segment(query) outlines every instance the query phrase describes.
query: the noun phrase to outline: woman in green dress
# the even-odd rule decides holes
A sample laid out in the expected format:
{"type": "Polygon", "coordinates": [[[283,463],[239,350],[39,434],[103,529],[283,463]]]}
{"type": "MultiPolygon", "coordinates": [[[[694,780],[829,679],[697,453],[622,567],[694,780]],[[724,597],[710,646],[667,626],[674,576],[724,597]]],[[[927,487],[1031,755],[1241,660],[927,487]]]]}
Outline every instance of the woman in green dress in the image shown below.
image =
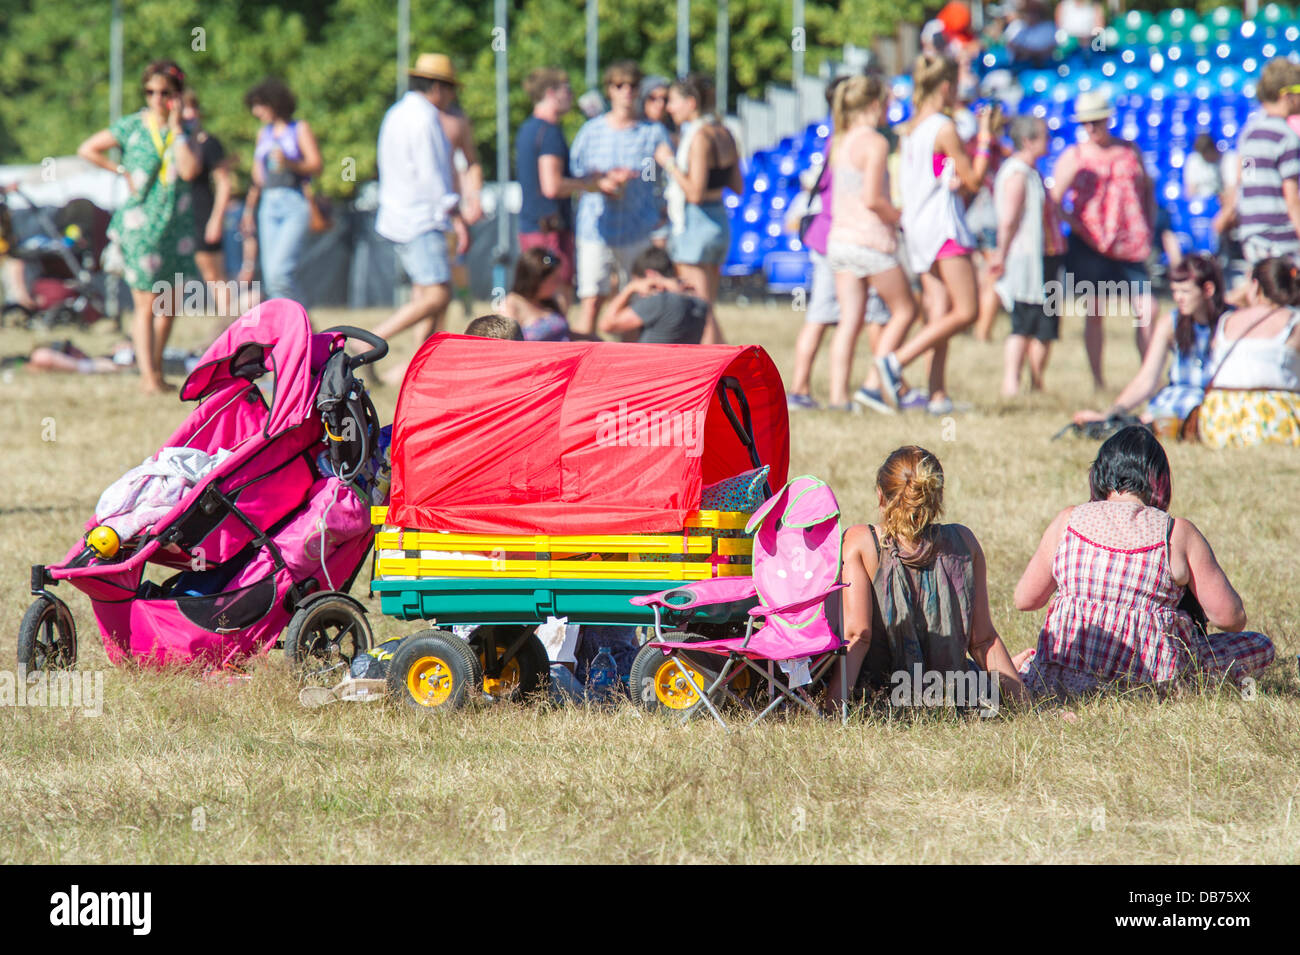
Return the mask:
{"type": "Polygon", "coordinates": [[[162,355],[177,308],[183,300],[184,277],[198,275],[193,256],[196,244],[189,182],[199,174],[197,151],[182,125],[181,95],[186,77],[171,59],[151,62],[142,75],[146,108],[124,117],[88,138],[77,151],[82,158],[125,177],[130,196],[114,215],[108,231],[122,251],[125,280],[133,292],[134,314],[132,335],[143,391],[157,393],[169,390],[162,376],[162,355]],[[121,164],[107,157],[112,148],[121,148],[121,164]]]}

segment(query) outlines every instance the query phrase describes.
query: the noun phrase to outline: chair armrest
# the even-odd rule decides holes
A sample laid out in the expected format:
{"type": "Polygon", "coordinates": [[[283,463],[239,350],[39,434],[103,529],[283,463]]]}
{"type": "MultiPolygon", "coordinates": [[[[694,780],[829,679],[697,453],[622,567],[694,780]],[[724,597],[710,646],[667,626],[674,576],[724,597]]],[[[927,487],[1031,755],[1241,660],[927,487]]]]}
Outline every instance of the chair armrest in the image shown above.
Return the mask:
{"type": "Polygon", "coordinates": [[[661,606],[669,610],[685,610],[703,606],[745,600],[756,595],[756,587],[751,577],[719,577],[697,581],[656,593],[629,598],[630,603],[637,606],[661,606]],[[689,599],[681,600],[683,594],[689,599]],[[674,595],[678,599],[669,601],[674,595]]]}
{"type": "Polygon", "coordinates": [[[749,611],[750,616],[765,616],[800,611],[823,602],[831,594],[848,586],[845,582],[834,585],[826,591],[802,599],[791,603],[772,607],[761,605],[755,607],[749,611]]]}

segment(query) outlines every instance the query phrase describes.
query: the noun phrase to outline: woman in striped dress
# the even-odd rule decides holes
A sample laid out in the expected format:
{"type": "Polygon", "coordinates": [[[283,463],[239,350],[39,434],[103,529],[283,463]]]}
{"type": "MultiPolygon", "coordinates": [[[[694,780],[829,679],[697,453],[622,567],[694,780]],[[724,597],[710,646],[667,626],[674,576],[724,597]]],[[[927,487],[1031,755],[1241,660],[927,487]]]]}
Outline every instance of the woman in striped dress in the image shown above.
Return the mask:
{"type": "Polygon", "coordinates": [[[1110,687],[1166,686],[1199,676],[1238,682],[1272,663],[1275,647],[1263,633],[1247,632],[1245,608],[1204,537],[1190,521],[1168,515],[1172,481],[1165,452],[1149,429],[1133,426],[1121,430],[1102,445],[1090,472],[1091,502],[1063,509],[1048,528],[1015,590],[1017,608],[1032,612],[1051,602],[1036,648],[1017,655],[1015,662],[1031,695],[1068,697],[1110,687]],[[1209,624],[1228,632],[1207,633],[1180,605],[1190,586],[1209,624]]]}

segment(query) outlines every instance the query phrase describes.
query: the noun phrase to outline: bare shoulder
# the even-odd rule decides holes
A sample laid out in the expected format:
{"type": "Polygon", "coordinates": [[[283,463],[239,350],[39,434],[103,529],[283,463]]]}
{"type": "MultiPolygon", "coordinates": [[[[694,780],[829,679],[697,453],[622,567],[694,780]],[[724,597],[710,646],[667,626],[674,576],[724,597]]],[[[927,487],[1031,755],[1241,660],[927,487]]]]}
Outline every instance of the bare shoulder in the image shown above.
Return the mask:
{"type": "Polygon", "coordinates": [[[871,525],[861,524],[849,527],[844,534],[844,560],[856,559],[860,561],[869,574],[874,574],[878,563],[876,548],[876,540],[873,535],[871,525]]]}

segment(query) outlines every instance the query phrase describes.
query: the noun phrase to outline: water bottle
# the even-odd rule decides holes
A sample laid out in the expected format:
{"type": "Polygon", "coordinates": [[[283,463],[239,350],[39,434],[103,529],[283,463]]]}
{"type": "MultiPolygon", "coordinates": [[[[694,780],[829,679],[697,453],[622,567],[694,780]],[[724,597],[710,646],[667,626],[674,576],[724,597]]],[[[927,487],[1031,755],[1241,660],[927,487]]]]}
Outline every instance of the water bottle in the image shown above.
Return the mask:
{"type": "Polygon", "coordinates": [[[604,700],[612,696],[618,680],[618,676],[616,664],[608,647],[601,647],[598,654],[589,666],[587,681],[588,695],[594,700],[604,700]]]}

